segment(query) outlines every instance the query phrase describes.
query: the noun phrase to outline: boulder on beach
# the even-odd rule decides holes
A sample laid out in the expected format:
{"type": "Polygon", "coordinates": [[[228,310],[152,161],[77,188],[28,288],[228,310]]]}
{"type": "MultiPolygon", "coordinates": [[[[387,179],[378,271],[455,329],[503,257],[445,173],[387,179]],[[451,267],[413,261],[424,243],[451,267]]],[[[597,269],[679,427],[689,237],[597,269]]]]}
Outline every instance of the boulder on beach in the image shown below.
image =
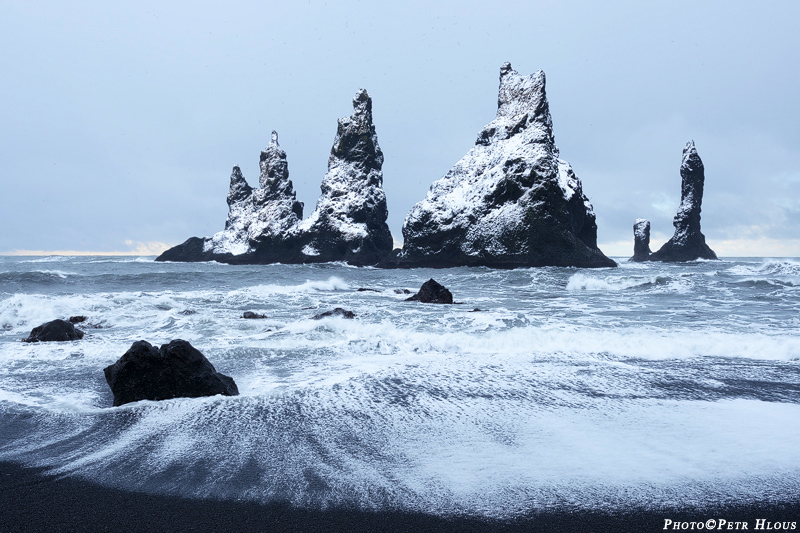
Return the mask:
{"type": "Polygon", "coordinates": [[[84,338],[84,332],[79,329],[75,328],[71,322],[60,319],[57,319],[33,328],[29,336],[22,341],[25,342],[58,342],[78,340],[84,338]]]}
{"type": "Polygon", "coordinates": [[[500,68],[500,82],[496,117],[480,131],[474,146],[440,179],[432,184],[426,198],[416,204],[406,217],[402,228],[404,247],[378,265],[386,267],[431,267],[484,266],[499,268],[543,266],[612,267],[617,265],[597,248],[597,225],[593,208],[583,191],[582,184],[567,161],[560,159],[553,132],[553,126],[545,90],[545,74],[541,70],[529,76],[521,76],[507,62],[500,68]]]}
{"type": "Polygon", "coordinates": [[[451,292],[446,288],[433,279],[431,278],[423,284],[418,292],[404,301],[418,301],[422,303],[449,304],[453,304],[453,297],[451,292]]]}
{"type": "Polygon", "coordinates": [[[180,397],[197,397],[218,395],[233,396],[239,394],[237,386],[232,378],[216,371],[214,367],[203,354],[186,341],[177,339],[158,348],[143,340],[134,342],[126,353],[115,363],[104,369],[105,378],[114,395],[114,406],[142,400],[162,400],[180,397]]]}
{"type": "Polygon", "coordinates": [[[715,252],[706,244],[705,237],[701,231],[700,220],[701,207],[704,191],[704,165],[697,152],[694,141],[689,141],[683,150],[682,163],[680,168],[681,182],[681,203],[673,222],[675,229],[673,237],[658,250],[650,255],[646,260],[667,262],[690,261],[701,259],[713,260],[717,259],[715,252]]]}

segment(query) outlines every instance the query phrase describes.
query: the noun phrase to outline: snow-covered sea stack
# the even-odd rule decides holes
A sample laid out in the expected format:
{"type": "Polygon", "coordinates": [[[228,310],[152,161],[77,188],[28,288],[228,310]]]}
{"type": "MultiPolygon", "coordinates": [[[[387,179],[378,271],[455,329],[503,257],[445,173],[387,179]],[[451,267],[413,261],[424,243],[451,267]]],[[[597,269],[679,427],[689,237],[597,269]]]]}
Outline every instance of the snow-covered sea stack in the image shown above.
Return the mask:
{"type": "Polygon", "coordinates": [[[569,163],[560,159],[554,140],[551,117],[545,91],[545,75],[541,70],[530,76],[521,76],[507,62],[501,67],[497,117],[481,131],[473,148],[442,178],[432,185],[425,199],[415,205],[406,217],[403,227],[404,246],[399,255],[386,261],[386,266],[415,267],[488,266],[492,267],[559,266],[602,267],[616,266],[615,262],[605,256],[597,247],[597,228],[593,209],[569,163]]]}
{"type": "Polygon", "coordinates": [[[717,259],[715,252],[706,244],[704,236],[701,231],[700,220],[701,207],[704,189],[704,166],[696,150],[694,141],[690,141],[685,145],[680,172],[682,180],[681,191],[681,203],[673,222],[675,229],[673,237],[658,250],[649,256],[647,260],[672,262],[679,261],[691,261],[699,258],[706,259],[717,259]]]}
{"type": "Polygon", "coordinates": [[[353,116],[340,119],[326,174],[321,185],[322,192],[315,210],[308,219],[302,222],[303,204],[297,200],[289,174],[286,153],[279,147],[277,133],[273,131],[270,144],[261,154],[259,188],[253,189],[247,183],[238,166],[233,169],[228,196],[229,213],[225,228],[210,238],[192,237],[182,244],[168,250],[156,259],[162,261],[216,261],[241,264],[296,263],[343,261],[357,265],[373,265],[391,252],[393,240],[386,221],[388,213],[382,182],[383,155],[380,149],[372,120],[372,100],[363,88],[355,95],[353,116]]]}
{"type": "Polygon", "coordinates": [[[167,261],[205,261],[214,260],[226,262],[270,262],[266,258],[274,256],[276,261],[282,258],[281,251],[291,247],[292,234],[297,224],[302,218],[303,204],[297,201],[289,175],[285,151],[279,147],[277,132],[273,131],[269,145],[261,152],[260,165],[259,188],[253,189],[247,182],[238,166],[234,166],[230,178],[230,184],[227,200],[229,211],[225,229],[208,238],[192,237],[182,244],[166,251],[155,260],[167,261]]]}
{"type": "Polygon", "coordinates": [[[650,241],[650,222],[646,219],[638,218],[635,222],[633,227],[634,233],[634,256],[629,260],[636,262],[646,261],[651,253],[649,245],[650,241]]]}
{"type": "Polygon", "coordinates": [[[321,195],[312,214],[298,226],[298,234],[302,246],[303,262],[347,261],[352,264],[363,265],[375,264],[392,251],[393,240],[387,222],[388,210],[383,186],[382,166],[384,159],[372,120],[372,101],[366,90],[360,89],[353,100],[354,111],[351,116],[339,119],[337,132],[328,162],[328,170],[321,184],[321,195]]]}

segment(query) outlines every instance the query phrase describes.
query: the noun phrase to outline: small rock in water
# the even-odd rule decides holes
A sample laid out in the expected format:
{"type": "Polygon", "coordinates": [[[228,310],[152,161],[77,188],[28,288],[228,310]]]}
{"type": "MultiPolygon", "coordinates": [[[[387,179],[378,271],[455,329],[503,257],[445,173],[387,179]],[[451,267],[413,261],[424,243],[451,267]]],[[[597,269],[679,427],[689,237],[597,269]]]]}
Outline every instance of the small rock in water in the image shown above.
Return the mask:
{"type": "Polygon", "coordinates": [[[375,289],[369,288],[359,288],[358,287],[357,292],[382,292],[380,291],[375,289]]]}
{"type": "Polygon", "coordinates": [[[431,278],[421,286],[420,291],[406,300],[407,301],[419,301],[423,303],[453,304],[453,297],[451,292],[446,288],[431,278]]]}
{"type": "Polygon", "coordinates": [[[114,406],[142,400],[162,400],[180,397],[197,397],[218,395],[232,396],[240,394],[233,379],[216,371],[214,367],[203,354],[186,341],[177,339],[158,348],[143,340],[134,342],[128,351],[115,363],[104,369],[105,378],[114,395],[114,406]]]}
{"type": "Polygon", "coordinates": [[[650,239],[650,222],[645,219],[640,218],[636,219],[633,227],[634,231],[634,254],[630,260],[636,262],[646,261],[652,253],[649,247],[650,239]]]}
{"type": "Polygon", "coordinates": [[[335,317],[339,316],[348,319],[352,319],[356,316],[354,312],[337,307],[333,310],[324,312],[316,315],[312,318],[315,320],[318,320],[329,317],[335,317]]]}
{"type": "Polygon", "coordinates": [[[186,316],[197,314],[197,311],[190,309],[186,309],[182,311],[181,310],[179,314],[186,316]]]}
{"type": "Polygon", "coordinates": [[[77,315],[79,316],[73,316],[69,317],[68,322],[75,324],[85,322],[87,319],[87,317],[82,315],[77,315]]]}
{"type": "Polygon", "coordinates": [[[403,288],[405,289],[396,289],[393,291],[397,294],[411,294],[411,291],[407,289],[403,288]]]}
{"type": "Polygon", "coordinates": [[[78,340],[84,338],[84,332],[74,327],[71,322],[59,319],[56,319],[34,328],[31,332],[28,338],[23,339],[23,342],[58,342],[78,340]]]}
{"type": "Polygon", "coordinates": [[[245,319],[265,319],[268,317],[267,316],[263,314],[259,314],[251,311],[247,311],[243,313],[242,318],[245,319]]]}

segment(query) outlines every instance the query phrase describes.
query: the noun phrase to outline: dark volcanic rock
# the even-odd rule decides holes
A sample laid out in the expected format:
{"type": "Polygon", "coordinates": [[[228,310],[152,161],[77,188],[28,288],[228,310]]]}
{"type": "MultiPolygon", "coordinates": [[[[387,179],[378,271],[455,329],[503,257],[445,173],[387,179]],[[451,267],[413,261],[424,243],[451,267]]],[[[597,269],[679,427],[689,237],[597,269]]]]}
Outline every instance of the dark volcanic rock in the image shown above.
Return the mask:
{"type": "Polygon", "coordinates": [[[404,301],[419,301],[422,303],[453,304],[453,297],[451,292],[446,288],[431,278],[422,285],[419,292],[408,298],[404,301]]]}
{"type": "Polygon", "coordinates": [[[179,397],[191,397],[212,396],[218,394],[229,396],[238,395],[238,389],[233,379],[217,372],[211,363],[196,349],[185,340],[174,340],[158,349],[143,340],[133,343],[129,350],[114,364],[104,368],[105,377],[114,395],[114,406],[141,400],[161,400],[179,397]]]}
{"type": "Polygon", "coordinates": [[[392,251],[393,240],[386,221],[388,214],[385,194],[382,187],[383,181],[382,168],[384,157],[379,145],[372,117],[372,101],[366,90],[362,89],[357,92],[353,102],[354,111],[351,116],[339,119],[338,126],[328,163],[328,170],[321,184],[321,195],[312,214],[298,226],[304,262],[346,261],[351,264],[362,265],[375,264],[392,251]]]}
{"type": "Polygon", "coordinates": [[[354,312],[337,307],[333,310],[324,312],[316,315],[312,318],[315,320],[318,320],[329,317],[341,317],[347,319],[354,319],[356,315],[354,312]]]}
{"type": "Polygon", "coordinates": [[[634,256],[629,260],[636,262],[646,261],[651,253],[649,245],[650,241],[650,223],[647,219],[636,219],[633,227],[634,231],[634,256]]]}
{"type": "Polygon", "coordinates": [[[71,322],[59,319],[57,319],[33,328],[29,336],[22,341],[25,342],[57,342],[78,340],[84,338],[84,332],[79,329],[75,328],[71,322]]]}
{"type": "Polygon", "coordinates": [[[190,262],[197,262],[219,260],[221,257],[209,249],[205,249],[208,238],[191,237],[183,243],[175,246],[165,251],[154,260],[159,261],[190,262]]]}
{"type": "Polygon", "coordinates": [[[555,144],[549,107],[545,92],[545,75],[541,70],[530,76],[521,76],[507,63],[501,67],[497,117],[479,132],[475,145],[446,175],[432,185],[425,199],[415,205],[406,217],[403,227],[404,245],[402,252],[378,265],[390,267],[416,267],[486,266],[504,268],[553,265],[557,266],[608,267],[617,265],[597,248],[597,228],[593,209],[569,163],[559,158],[559,152],[555,144]]]}
{"type": "Polygon", "coordinates": [[[74,325],[74,324],[81,323],[85,322],[87,319],[87,317],[82,315],[76,315],[78,316],[73,316],[69,317],[68,321],[74,325]]]}
{"type": "Polygon", "coordinates": [[[245,311],[242,316],[243,319],[265,319],[268,317],[267,316],[263,314],[259,314],[251,311],[245,311]]]}
{"type": "Polygon", "coordinates": [[[680,171],[681,179],[681,203],[673,222],[675,229],[673,237],[658,250],[650,255],[648,260],[672,262],[679,261],[692,261],[699,258],[708,259],[717,259],[716,255],[705,242],[705,238],[701,231],[700,222],[701,207],[704,189],[704,166],[696,150],[694,141],[690,141],[685,145],[680,171]]]}
{"type": "Polygon", "coordinates": [[[384,258],[392,249],[393,240],[386,221],[388,213],[384,191],[382,169],[383,157],[372,120],[372,102],[366,91],[361,89],[353,100],[354,112],[350,117],[339,119],[337,132],[328,162],[328,171],[321,184],[321,195],[312,214],[302,222],[303,204],[297,201],[289,175],[286,154],[278,145],[277,133],[273,131],[271,143],[261,154],[259,188],[253,189],[247,183],[238,167],[234,167],[228,196],[229,213],[225,229],[210,238],[192,238],[164,253],[155,260],[186,261],[216,261],[239,264],[294,263],[309,263],[344,261],[356,265],[372,265],[384,258]]]}

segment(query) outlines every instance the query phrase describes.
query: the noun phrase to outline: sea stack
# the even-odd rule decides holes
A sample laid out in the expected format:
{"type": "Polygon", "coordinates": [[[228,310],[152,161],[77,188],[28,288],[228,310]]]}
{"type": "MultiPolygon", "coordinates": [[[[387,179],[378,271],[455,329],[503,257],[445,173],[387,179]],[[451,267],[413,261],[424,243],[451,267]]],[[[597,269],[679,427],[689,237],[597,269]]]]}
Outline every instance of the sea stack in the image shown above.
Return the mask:
{"type": "Polygon", "coordinates": [[[303,221],[303,204],[297,200],[289,174],[286,153],[279,146],[277,133],[273,131],[270,143],[260,156],[259,187],[254,189],[249,186],[238,166],[233,167],[227,201],[229,208],[225,229],[208,238],[192,237],[185,242],[164,252],[156,261],[215,261],[240,264],[344,262],[356,265],[373,265],[391,252],[393,240],[386,221],[388,214],[382,172],[383,157],[372,120],[372,101],[366,90],[360,89],[353,100],[354,112],[350,117],[339,119],[337,132],[321,188],[322,192],[315,210],[307,220],[303,221]]]}
{"type": "Polygon", "coordinates": [[[649,246],[650,240],[650,221],[645,219],[640,218],[635,221],[633,228],[634,232],[634,256],[629,260],[636,262],[646,261],[652,253],[649,246]]]}
{"type": "Polygon", "coordinates": [[[384,262],[381,266],[420,267],[486,266],[500,268],[543,266],[611,267],[617,265],[597,248],[597,227],[593,209],[569,163],[559,158],[559,151],[555,144],[551,117],[545,91],[545,74],[541,70],[529,76],[521,76],[506,62],[501,68],[497,116],[479,134],[475,145],[444,177],[433,183],[425,199],[415,205],[405,218],[403,227],[404,247],[398,255],[384,262]]]}
{"type": "Polygon", "coordinates": [[[704,236],[701,231],[700,222],[701,207],[704,189],[704,166],[697,152],[694,141],[689,141],[683,150],[682,163],[680,169],[681,181],[681,203],[673,222],[675,229],[673,237],[658,250],[649,256],[647,260],[656,261],[674,262],[681,261],[692,261],[698,259],[717,259],[715,252],[706,244],[704,236]]]}
{"type": "Polygon", "coordinates": [[[303,262],[345,261],[357,265],[370,265],[378,262],[391,252],[393,241],[387,222],[388,212],[385,194],[382,187],[383,181],[382,168],[384,157],[379,145],[372,117],[372,101],[366,90],[360,89],[353,99],[354,112],[351,116],[339,119],[337,131],[328,162],[328,170],[322,181],[321,193],[314,211],[298,228],[303,262]]]}

